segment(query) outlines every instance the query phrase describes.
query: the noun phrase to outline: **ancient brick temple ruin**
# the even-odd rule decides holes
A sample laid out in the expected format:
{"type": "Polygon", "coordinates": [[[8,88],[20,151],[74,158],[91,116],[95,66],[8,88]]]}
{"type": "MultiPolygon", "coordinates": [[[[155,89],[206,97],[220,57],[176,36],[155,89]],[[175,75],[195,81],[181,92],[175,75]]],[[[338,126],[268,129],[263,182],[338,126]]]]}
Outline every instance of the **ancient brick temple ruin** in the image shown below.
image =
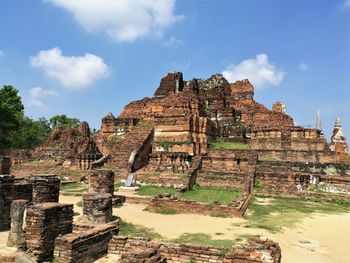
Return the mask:
{"type": "Polygon", "coordinates": [[[218,216],[243,216],[254,193],[273,195],[313,198],[325,200],[350,200],[350,170],[348,146],[344,136],[340,119],[336,120],[333,135],[329,144],[325,138],[319,117],[315,128],[307,128],[295,125],[292,117],[287,114],[286,106],[281,102],[274,103],[271,110],[254,100],[254,89],[248,79],[230,83],[219,73],[205,80],[201,79],[184,80],[181,72],[166,74],[153,96],[129,103],[117,118],[111,113],[103,117],[100,131],[92,136],[87,122],[82,122],[78,128],[65,129],[61,127],[55,128],[50,137],[44,144],[30,152],[16,152],[11,155],[16,159],[11,163],[18,165],[22,163],[21,158],[32,161],[50,161],[59,167],[78,170],[87,170],[88,178],[80,178],[88,182],[88,191],[81,196],[83,209],[80,222],[73,222],[73,205],[59,203],[60,178],[54,174],[32,174],[27,181],[17,182],[10,172],[11,161],[7,158],[0,159],[0,230],[11,229],[8,244],[25,252],[21,255],[42,262],[49,261],[55,258],[59,263],[91,262],[108,254],[120,255],[120,262],[186,262],[190,261],[219,263],[281,262],[281,250],[277,243],[262,237],[252,237],[246,245],[223,252],[214,247],[191,244],[176,244],[118,235],[119,218],[112,215],[115,203],[114,182],[133,178],[133,182],[171,186],[182,192],[191,190],[195,184],[205,187],[232,189],[240,189],[241,195],[237,199],[226,205],[215,202],[211,205],[167,195],[153,197],[148,203],[148,211],[156,211],[161,208],[170,208],[176,212],[218,216]],[[231,147],[221,147],[226,144],[231,147]]]}
{"type": "Polygon", "coordinates": [[[97,146],[103,155],[108,156],[103,165],[110,168],[129,169],[129,171],[138,171],[138,181],[148,183],[158,183],[188,186],[188,180],[207,186],[224,186],[229,188],[240,187],[247,189],[250,177],[261,187],[256,191],[274,194],[299,195],[314,195],[309,189],[318,189],[328,193],[348,195],[350,188],[350,172],[348,148],[341,126],[340,119],[336,121],[334,132],[330,143],[325,139],[319,119],[316,128],[306,128],[295,125],[292,117],[287,114],[286,106],[281,102],[277,102],[269,109],[254,100],[254,88],[248,80],[244,80],[230,83],[219,73],[206,80],[196,79],[184,82],[182,72],[168,73],[160,82],[159,86],[152,98],[145,98],[126,105],[122,113],[117,117],[110,113],[102,119],[101,129],[96,139],[97,146]],[[222,150],[211,146],[218,140],[235,143],[245,146],[236,149],[222,150]],[[151,172],[159,172],[158,178],[151,178],[142,175],[151,172]],[[187,175],[188,179],[182,180],[173,176],[178,173],[187,175]],[[208,175],[213,173],[222,174],[214,179],[208,175]]]}
{"type": "Polygon", "coordinates": [[[31,156],[26,158],[37,160],[46,160],[56,162],[66,168],[72,168],[85,170],[90,169],[92,163],[102,157],[102,156],[96,145],[92,135],[91,136],[89,126],[87,122],[81,122],[78,128],[65,128],[58,126],[55,127],[47,141],[42,145],[34,150],[31,154],[31,156]]]}

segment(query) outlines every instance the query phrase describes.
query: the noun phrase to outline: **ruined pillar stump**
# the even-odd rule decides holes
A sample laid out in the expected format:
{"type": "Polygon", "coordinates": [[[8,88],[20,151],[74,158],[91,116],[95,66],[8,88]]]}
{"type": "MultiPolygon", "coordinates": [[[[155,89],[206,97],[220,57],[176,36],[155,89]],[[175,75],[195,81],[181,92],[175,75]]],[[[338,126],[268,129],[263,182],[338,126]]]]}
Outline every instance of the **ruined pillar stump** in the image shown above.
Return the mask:
{"type": "Polygon", "coordinates": [[[31,184],[32,182],[33,188],[33,203],[35,204],[49,202],[58,202],[59,198],[60,184],[60,179],[58,176],[54,175],[46,174],[42,174],[44,175],[32,175],[30,179],[31,184]]]}
{"type": "Polygon", "coordinates": [[[114,172],[110,170],[93,170],[89,175],[89,193],[93,194],[94,193],[100,193],[111,194],[113,197],[114,191],[114,172]]]}
{"type": "Polygon", "coordinates": [[[11,163],[11,159],[8,157],[4,157],[0,156],[0,175],[6,175],[10,174],[11,163]]]}
{"type": "Polygon", "coordinates": [[[7,245],[7,246],[12,247],[16,247],[20,250],[24,250],[25,248],[25,235],[23,229],[24,214],[29,202],[28,200],[16,200],[12,202],[11,209],[11,230],[8,238],[7,245]]]}
{"type": "Polygon", "coordinates": [[[72,233],[73,225],[73,205],[69,204],[49,203],[42,203],[27,207],[26,218],[25,236],[28,255],[39,263],[48,261],[51,262],[53,258],[55,239],[60,235],[72,233]]]}
{"type": "Polygon", "coordinates": [[[83,197],[83,220],[96,223],[107,223],[111,221],[112,221],[112,196],[109,194],[84,194],[83,197]]]}
{"type": "Polygon", "coordinates": [[[10,229],[10,218],[11,204],[13,200],[14,177],[10,175],[0,175],[0,230],[6,230],[10,229]]]}

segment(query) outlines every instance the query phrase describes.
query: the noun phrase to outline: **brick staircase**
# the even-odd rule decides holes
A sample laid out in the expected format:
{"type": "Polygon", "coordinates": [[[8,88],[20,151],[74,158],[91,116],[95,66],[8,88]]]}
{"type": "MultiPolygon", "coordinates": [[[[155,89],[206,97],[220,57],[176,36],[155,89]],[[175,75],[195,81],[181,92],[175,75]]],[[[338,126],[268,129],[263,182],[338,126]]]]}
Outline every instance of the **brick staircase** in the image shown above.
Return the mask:
{"type": "Polygon", "coordinates": [[[111,168],[115,168],[126,169],[129,167],[128,161],[132,152],[136,150],[138,154],[136,154],[135,160],[137,160],[141,157],[137,155],[141,153],[142,151],[144,155],[143,147],[147,147],[147,143],[149,143],[153,138],[153,131],[154,131],[153,127],[148,127],[136,126],[131,128],[122,141],[115,142],[114,144],[110,146],[110,153],[109,151],[110,156],[109,160],[106,162],[105,167],[111,168]]]}

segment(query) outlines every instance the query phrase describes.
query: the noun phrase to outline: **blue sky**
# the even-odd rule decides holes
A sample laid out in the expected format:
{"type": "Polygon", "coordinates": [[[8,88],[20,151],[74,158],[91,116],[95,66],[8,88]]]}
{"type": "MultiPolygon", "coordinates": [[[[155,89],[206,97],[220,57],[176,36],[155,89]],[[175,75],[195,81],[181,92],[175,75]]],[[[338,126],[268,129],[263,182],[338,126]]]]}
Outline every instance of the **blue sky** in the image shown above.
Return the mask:
{"type": "Polygon", "coordinates": [[[282,101],[286,104],[288,112],[298,124],[315,126],[316,109],[320,109],[324,129],[328,140],[336,117],[341,116],[346,136],[350,137],[350,0],[271,0],[267,1],[239,0],[127,0],[0,0],[0,84],[10,84],[19,89],[26,108],[26,114],[35,118],[43,116],[48,118],[56,114],[62,114],[88,121],[92,127],[99,129],[101,118],[109,112],[118,115],[126,104],[133,100],[152,96],[162,77],[169,71],[182,71],[186,80],[194,78],[206,78],[216,73],[223,73],[232,81],[238,78],[248,77],[255,85],[255,99],[269,107],[276,101],[282,101]]]}

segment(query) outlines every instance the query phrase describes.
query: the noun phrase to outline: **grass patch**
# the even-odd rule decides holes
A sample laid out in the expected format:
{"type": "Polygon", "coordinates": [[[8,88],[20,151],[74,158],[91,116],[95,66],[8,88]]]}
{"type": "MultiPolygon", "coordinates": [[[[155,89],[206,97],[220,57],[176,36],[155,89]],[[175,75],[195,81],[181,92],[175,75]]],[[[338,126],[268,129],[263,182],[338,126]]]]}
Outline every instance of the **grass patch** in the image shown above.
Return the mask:
{"type": "Polygon", "coordinates": [[[180,194],[179,197],[181,199],[196,201],[211,204],[216,201],[217,201],[222,204],[228,204],[235,200],[240,194],[242,192],[239,190],[228,190],[224,189],[208,188],[204,187],[194,186],[192,190],[180,194]]]}
{"type": "Polygon", "coordinates": [[[76,203],[76,204],[78,207],[82,207],[83,205],[83,201],[81,200],[76,203]]]}
{"type": "Polygon", "coordinates": [[[350,204],[341,202],[326,202],[320,201],[316,202],[298,198],[294,198],[278,197],[274,198],[262,197],[254,197],[250,203],[245,218],[249,221],[244,227],[262,228],[274,233],[283,231],[283,227],[289,227],[293,226],[305,217],[313,213],[322,213],[327,214],[344,213],[350,211],[350,204]]]}
{"type": "Polygon", "coordinates": [[[175,194],[175,190],[174,188],[166,187],[160,187],[149,185],[145,185],[147,186],[140,186],[139,190],[137,192],[138,195],[145,196],[153,196],[161,194],[169,194],[173,195],[175,194]]]}
{"type": "Polygon", "coordinates": [[[159,239],[158,240],[162,238],[162,236],[153,230],[154,229],[143,227],[145,226],[137,225],[133,224],[122,221],[119,225],[119,235],[125,236],[140,237],[155,239],[159,239]]]}
{"type": "Polygon", "coordinates": [[[57,166],[57,163],[50,161],[33,161],[29,162],[26,162],[20,165],[26,166],[37,167],[53,167],[57,166]]]}
{"type": "Polygon", "coordinates": [[[155,213],[157,213],[165,215],[172,215],[177,214],[177,211],[173,209],[164,209],[162,210],[156,210],[155,213]]]}
{"type": "Polygon", "coordinates": [[[248,144],[232,142],[226,141],[225,139],[221,138],[217,139],[217,140],[210,143],[209,146],[210,149],[214,149],[233,150],[251,150],[250,146],[248,144]]]}
{"type": "Polygon", "coordinates": [[[233,247],[232,246],[238,243],[244,242],[246,240],[251,236],[249,235],[241,235],[237,238],[233,240],[223,239],[213,239],[210,235],[201,233],[185,233],[180,236],[181,237],[169,241],[182,244],[189,243],[191,243],[209,246],[213,246],[219,249],[225,250],[229,250],[233,247]]]}
{"type": "Polygon", "coordinates": [[[60,191],[60,193],[64,195],[79,196],[83,194],[83,193],[87,191],[87,185],[78,183],[69,183],[67,184],[61,184],[60,191]]]}

